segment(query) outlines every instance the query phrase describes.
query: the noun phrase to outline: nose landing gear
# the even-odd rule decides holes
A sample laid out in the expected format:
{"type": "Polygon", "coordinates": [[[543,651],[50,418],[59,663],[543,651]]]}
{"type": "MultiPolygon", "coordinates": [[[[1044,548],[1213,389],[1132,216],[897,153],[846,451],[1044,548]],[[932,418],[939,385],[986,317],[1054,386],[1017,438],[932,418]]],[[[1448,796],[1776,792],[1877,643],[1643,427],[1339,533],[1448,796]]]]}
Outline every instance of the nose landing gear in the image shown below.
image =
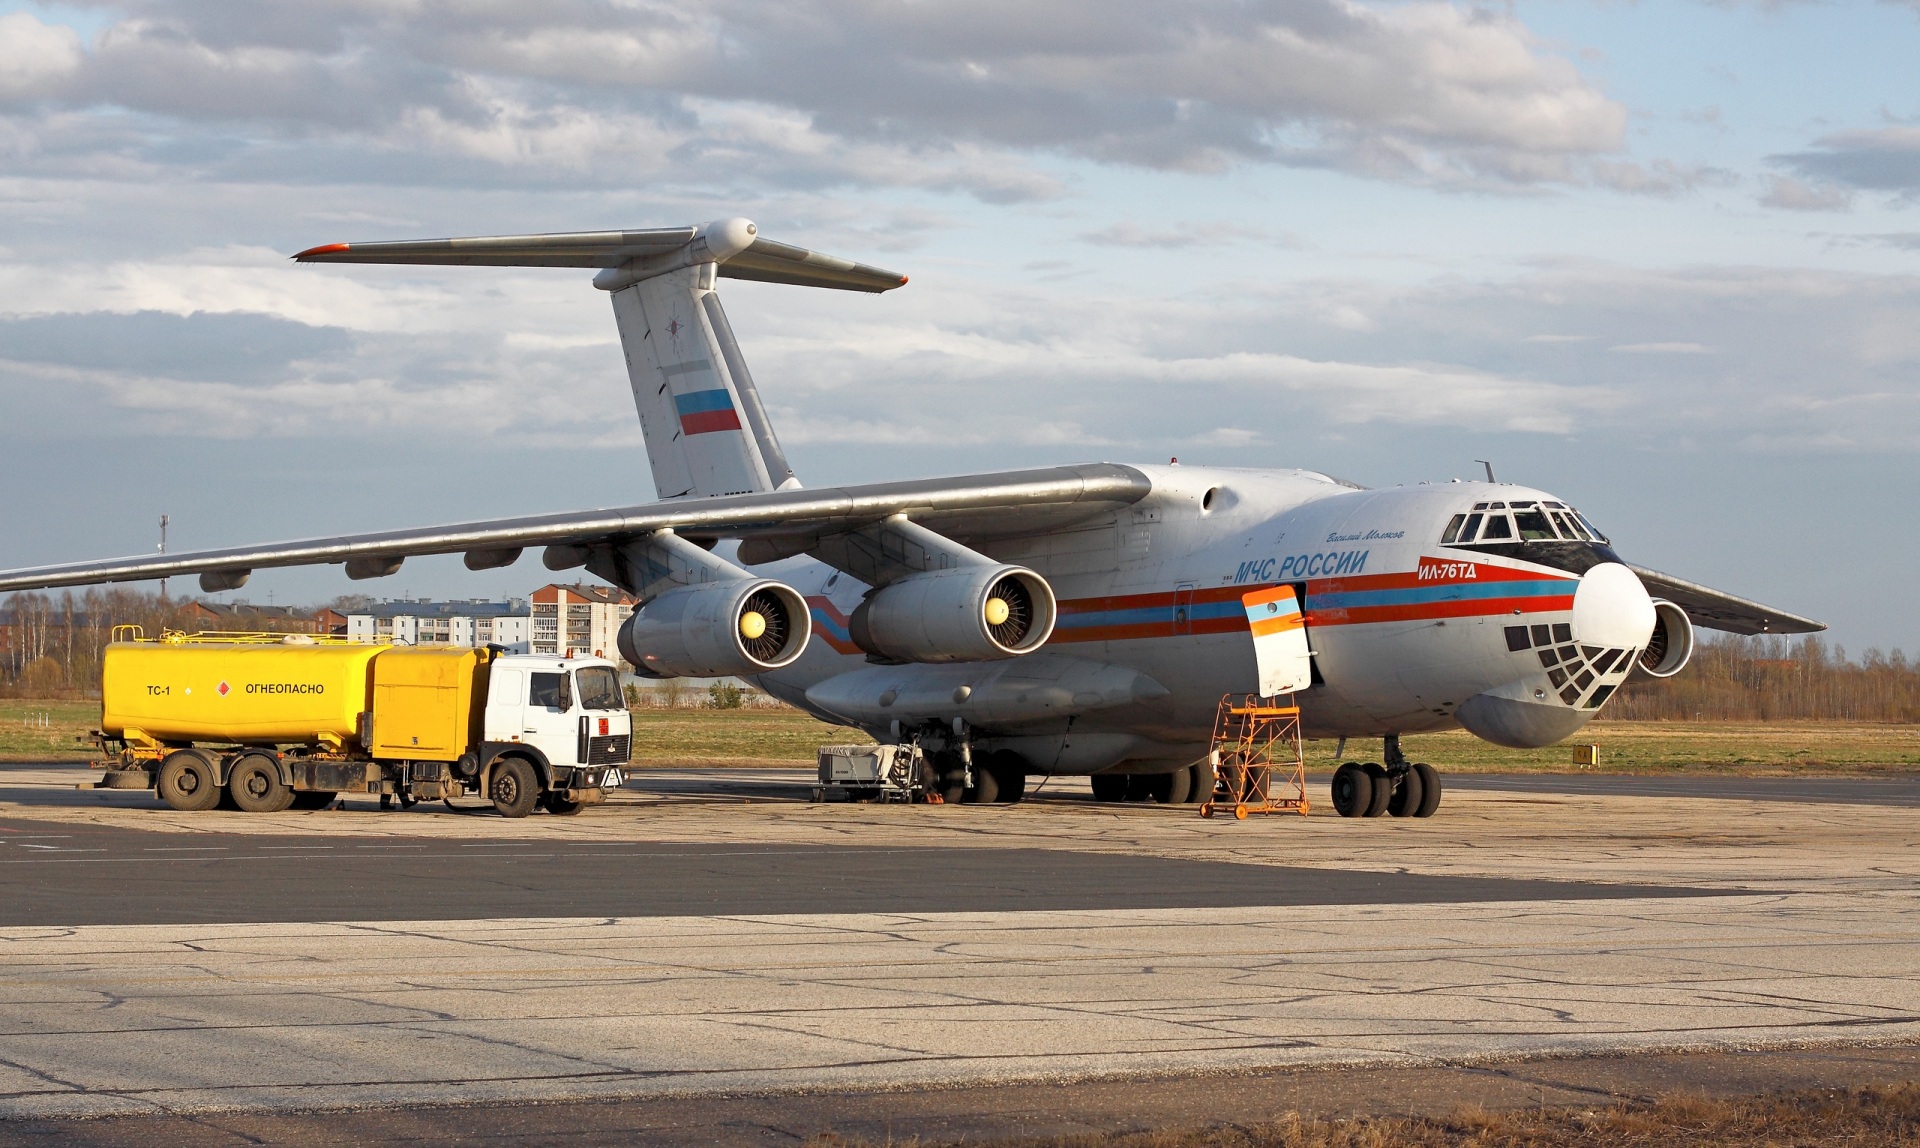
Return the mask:
{"type": "Polygon", "coordinates": [[[1377,817],[1386,814],[1396,817],[1431,817],[1438,808],[1443,788],[1439,773],[1427,763],[1409,763],[1401,752],[1398,735],[1389,735],[1383,740],[1386,764],[1349,762],[1342,765],[1333,777],[1331,797],[1335,809],[1342,817],[1377,817]]]}

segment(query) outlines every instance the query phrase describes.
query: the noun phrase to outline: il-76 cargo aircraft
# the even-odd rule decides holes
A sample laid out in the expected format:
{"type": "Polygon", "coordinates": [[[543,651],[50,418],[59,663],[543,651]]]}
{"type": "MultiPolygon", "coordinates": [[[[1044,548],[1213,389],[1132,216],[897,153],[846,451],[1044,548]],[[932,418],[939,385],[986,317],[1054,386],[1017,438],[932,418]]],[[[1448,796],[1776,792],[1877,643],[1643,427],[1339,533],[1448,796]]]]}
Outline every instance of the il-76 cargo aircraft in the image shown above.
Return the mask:
{"type": "Polygon", "coordinates": [[[947,800],[1017,802],[1036,775],[1090,774],[1099,798],[1199,802],[1214,788],[1206,753],[1218,702],[1226,693],[1295,694],[1308,737],[1384,740],[1381,761],[1342,767],[1332,801],[1343,816],[1430,816],[1441,797],[1437,772],[1403,757],[1400,736],[1460,726],[1503,747],[1541,747],[1571,736],[1596,715],[1631,672],[1669,677],[1688,663],[1695,625],[1745,634],[1816,632],[1821,623],[1624,562],[1603,532],[1562,497],[1518,485],[1459,481],[1370,490],[1311,471],[1099,463],[826,489],[803,488],[787,462],[714,289],[720,277],[879,293],[905,285],[905,276],[768,240],[743,218],[691,228],[338,244],[301,251],[300,262],[587,268],[611,299],[659,501],[624,507],[0,572],[0,591],[197,575],[205,592],[239,588],[256,568],[333,563],[357,580],[393,575],[409,556],[460,552],[473,571],[507,566],[538,546],[547,570],[585,569],[643,600],[620,634],[620,651],[644,676],[738,676],[819,717],[858,726],[882,741],[921,740],[947,800]]]}

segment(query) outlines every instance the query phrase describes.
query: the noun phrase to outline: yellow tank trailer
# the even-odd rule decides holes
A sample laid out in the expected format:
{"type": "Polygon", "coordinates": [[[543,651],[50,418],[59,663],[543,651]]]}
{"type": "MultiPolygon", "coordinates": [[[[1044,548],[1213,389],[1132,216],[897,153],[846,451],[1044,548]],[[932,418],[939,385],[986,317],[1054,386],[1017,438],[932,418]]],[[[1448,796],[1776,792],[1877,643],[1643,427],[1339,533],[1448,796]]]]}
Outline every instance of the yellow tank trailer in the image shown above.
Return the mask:
{"type": "Polygon", "coordinates": [[[484,793],[507,816],[524,816],[538,805],[563,814],[600,800],[608,769],[626,764],[632,732],[613,664],[602,660],[545,658],[458,647],[407,648],[295,635],[166,635],[152,642],[123,627],[103,659],[101,747],[110,753],[102,788],[152,788],[176,810],[205,810],[224,803],[250,812],[325,807],[341,792],[379,794],[383,804],[484,793]]]}

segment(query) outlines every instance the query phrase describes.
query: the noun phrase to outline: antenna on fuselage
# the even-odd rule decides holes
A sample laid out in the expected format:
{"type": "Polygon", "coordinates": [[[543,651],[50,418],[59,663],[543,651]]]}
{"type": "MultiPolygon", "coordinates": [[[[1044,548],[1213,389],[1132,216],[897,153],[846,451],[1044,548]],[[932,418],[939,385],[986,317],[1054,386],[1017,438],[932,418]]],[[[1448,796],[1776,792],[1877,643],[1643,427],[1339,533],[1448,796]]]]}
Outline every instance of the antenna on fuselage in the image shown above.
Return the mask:
{"type": "Polygon", "coordinates": [[[1496,483],[1497,479],[1495,477],[1492,463],[1488,460],[1483,460],[1477,459],[1473,461],[1481,463],[1485,469],[1488,483],[1496,483]]]}

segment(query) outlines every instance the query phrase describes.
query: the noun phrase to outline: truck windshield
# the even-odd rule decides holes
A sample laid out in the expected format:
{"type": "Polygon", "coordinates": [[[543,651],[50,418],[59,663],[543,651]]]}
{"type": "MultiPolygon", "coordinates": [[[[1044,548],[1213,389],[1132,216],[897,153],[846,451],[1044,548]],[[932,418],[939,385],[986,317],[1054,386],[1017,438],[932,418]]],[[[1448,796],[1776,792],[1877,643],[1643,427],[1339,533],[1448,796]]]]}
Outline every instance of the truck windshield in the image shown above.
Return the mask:
{"type": "Polygon", "coordinates": [[[581,704],[585,709],[600,710],[618,710],[624,708],[624,702],[615,672],[609,667],[587,667],[575,672],[581,704]]]}

